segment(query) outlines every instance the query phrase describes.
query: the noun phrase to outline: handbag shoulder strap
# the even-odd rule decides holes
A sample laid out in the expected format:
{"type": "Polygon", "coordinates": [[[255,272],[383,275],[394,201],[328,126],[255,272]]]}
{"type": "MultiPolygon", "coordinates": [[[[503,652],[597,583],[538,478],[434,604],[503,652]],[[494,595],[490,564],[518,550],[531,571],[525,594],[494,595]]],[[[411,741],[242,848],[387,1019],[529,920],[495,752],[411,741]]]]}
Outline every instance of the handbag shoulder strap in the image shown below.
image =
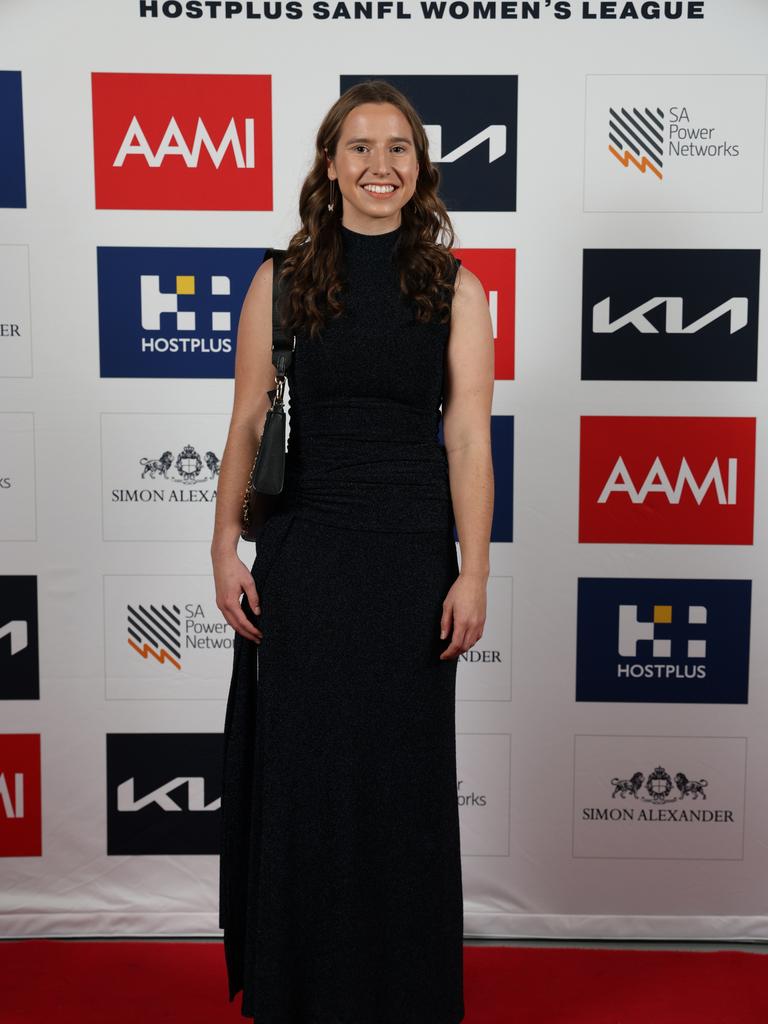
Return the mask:
{"type": "Polygon", "coordinates": [[[284,377],[288,367],[291,363],[296,340],[295,335],[291,338],[282,328],[278,312],[280,299],[283,292],[283,286],[279,279],[286,251],[281,249],[267,248],[262,262],[272,257],[273,263],[272,317],[272,361],[275,366],[277,377],[284,377]]]}

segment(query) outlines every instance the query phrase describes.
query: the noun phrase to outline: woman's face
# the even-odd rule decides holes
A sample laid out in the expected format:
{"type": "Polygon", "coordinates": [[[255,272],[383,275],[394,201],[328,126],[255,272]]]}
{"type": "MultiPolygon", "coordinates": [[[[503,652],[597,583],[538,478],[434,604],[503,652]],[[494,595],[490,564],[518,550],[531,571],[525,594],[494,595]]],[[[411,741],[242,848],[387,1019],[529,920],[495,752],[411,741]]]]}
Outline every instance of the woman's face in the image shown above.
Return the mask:
{"type": "Polygon", "coordinates": [[[364,103],[350,111],[343,123],[334,159],[328,161],[328,178],[335,181],[344,201],[342,223],[351,230],[373,234],[394,230],[401,223],[401,210],[414,194],[419,167],[412,132],[408,121],[398,108],[388,103],[364,103]],[[365,185],[389,185],[395,187],[384,192],[367,190],[365,185]]]}

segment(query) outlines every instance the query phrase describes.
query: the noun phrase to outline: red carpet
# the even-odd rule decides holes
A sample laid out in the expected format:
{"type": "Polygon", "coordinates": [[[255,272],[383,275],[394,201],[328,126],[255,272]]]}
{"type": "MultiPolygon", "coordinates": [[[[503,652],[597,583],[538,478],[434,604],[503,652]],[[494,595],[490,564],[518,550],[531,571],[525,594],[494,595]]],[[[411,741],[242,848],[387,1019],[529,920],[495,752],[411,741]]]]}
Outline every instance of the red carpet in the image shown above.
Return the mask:
{"type": "MultiPolygon", "coordinates": [[[[693,952],[568,948],[465,947],[466,1024],[768,1024],[768,955],[733,951],[693,952]]],[[[212,1024],[247,1021],[239,1013],[240,995],[233,1004],[227,1003],[222,948],[217,942],[181,942],[26,940],[0,942],[0,1023],[5,1024],[138,1024],[212,1024]]]]}

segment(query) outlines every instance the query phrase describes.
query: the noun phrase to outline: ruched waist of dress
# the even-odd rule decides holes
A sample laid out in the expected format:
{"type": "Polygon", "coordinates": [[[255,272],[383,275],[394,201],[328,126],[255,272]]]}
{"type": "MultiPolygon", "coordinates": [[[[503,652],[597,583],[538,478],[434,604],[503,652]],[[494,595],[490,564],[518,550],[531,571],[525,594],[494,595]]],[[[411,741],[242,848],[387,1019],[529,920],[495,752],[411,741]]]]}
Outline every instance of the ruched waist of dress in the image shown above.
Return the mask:
{"type": "Polygon", "coordinates": [[[305,518],[343,528],[404,532],[444,531],[452,526],[453,517],[446,452],[437,439],[437,415],[397,403],[345,401],[303,404],[300,411],[290,411],[290,431],[282,505],[287,510],[296,510],[305,518]]]}

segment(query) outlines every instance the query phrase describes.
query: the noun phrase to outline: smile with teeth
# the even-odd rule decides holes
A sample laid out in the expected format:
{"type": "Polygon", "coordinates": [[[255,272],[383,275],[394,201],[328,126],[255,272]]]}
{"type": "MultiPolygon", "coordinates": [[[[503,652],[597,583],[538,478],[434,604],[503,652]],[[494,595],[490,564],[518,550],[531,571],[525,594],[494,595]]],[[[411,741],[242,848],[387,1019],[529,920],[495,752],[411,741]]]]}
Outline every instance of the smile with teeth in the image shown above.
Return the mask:
{"type": "Polygon", "coordinates": [[[396,186],[392,184],[383,185],[371,184],[366,184],[361,187],[365,190],[374,194],[389,194],[395,191],[396,186]]]}

